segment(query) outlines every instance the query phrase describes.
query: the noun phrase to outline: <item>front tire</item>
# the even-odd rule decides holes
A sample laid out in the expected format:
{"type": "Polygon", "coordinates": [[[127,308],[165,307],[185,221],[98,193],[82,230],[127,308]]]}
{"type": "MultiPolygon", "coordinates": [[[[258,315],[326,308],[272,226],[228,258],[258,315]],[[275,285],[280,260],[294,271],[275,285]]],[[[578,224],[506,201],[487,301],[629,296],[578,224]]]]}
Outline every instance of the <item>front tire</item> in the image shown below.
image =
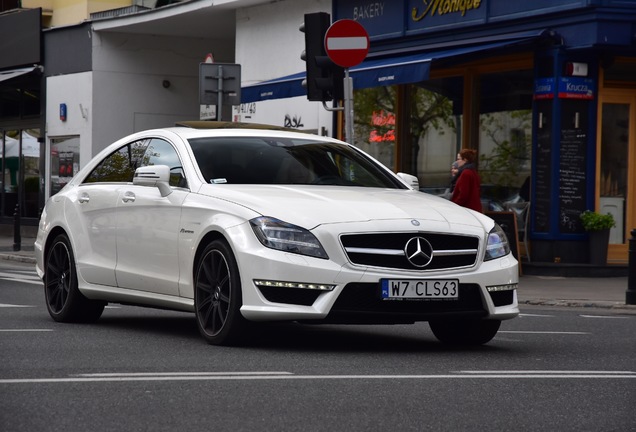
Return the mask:
{"type": "Polygon", "coordinates": [[[242,302],[241,283],[237,264],[232,251],[227,243],[222,240],[215,240],[205,248],[196,266],[194,285],[194,294],[195,312],[200,333],[208,343],[215,345],[231,345],[239,343],[243,339],[246,330],[247,322],[241,314],[240,309],[242,302]]]}
{"type": "Polygon", "coordinates": [[[79,291],[76,272],[74,257],[70,241],[65,234],[60,234],[54,240],[49,248],[46,256],[44,281],[46,306],[50,315],[56,322],[96,322],[102,315],[106,302],[89,300],[79,291]]]}
{"type": "Polygon", "coordinates": [[[429,325],[433,333],[440,342],[450,345],[458,345],[473,346],[482,345],[487,343],[494,338],[500,327],[501,320],[461,320],[459,321],[430,321],[429,325]]]}

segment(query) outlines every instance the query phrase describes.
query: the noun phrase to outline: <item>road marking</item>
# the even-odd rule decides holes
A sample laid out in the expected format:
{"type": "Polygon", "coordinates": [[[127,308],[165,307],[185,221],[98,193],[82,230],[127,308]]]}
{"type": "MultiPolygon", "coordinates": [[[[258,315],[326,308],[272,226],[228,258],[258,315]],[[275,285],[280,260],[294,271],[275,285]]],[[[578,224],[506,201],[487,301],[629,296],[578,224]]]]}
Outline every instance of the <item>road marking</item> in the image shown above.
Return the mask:
{"type": "Polygon", "coordinates": [[[593,318],[612,319],[630,319],[630,317],[624,316],[618,316],[598,315],[580,315],[580,317],[587,318],[593,318]]]}
{"type": "Polygon", "coordinates": [[[520,313],[519,316],[522,317],[554,317],[554,315],[533,314],[520,313]]]}
{"type": "Polygon", "coordinates": [[[584,374],[588,375],[590,374],[594,375],[603,374],[611,375],[616,374],[636,374],[636,372],[630,371],[576,371],[568,370],[564,371],[558,370],[525,370],[511,371],[499,370],[471,371],[463,370],[461,371],[457,371],[458,373],[467,374],[561,374],[559,375],[568,374],[584,374]]]}
{"type": "Polygon", "coordinates": [[[23,271],[19,272],[0,272],[0,279],[16,282],[20,282],[35,285],[42,285],[42,281],[37,275],[34,271],[27,273],[23,271]]]}
{"type": "Polygon", "coordinates": [[[501,331],[501,330],[497,332],[500,333],[522,334],[550,334],[577,335],[587,335],[592,333],[586,332],[570,332],[548,331],[501,331]]]}
{"type": "Polygon", "coordinates": [[[154,373],[150,372],[144,373],[105,373],[83,374],[77,374],[71,376],[84,377],[136,377],[159,376],[240,376],[263,375],[294,375],[290,372],[286,372],[282,371],[280,372],[174,372],[154,373]]]}
{"type": "Polygon", "coordinates": [[[0,332],[48,332],[53,331],[52,329],[0,329],[0,332]]]}
{"type": "Polygon", "coordinates": [[[1,272],[0,270],[0,277],[9,277],[9,278],[18,276],[21,277],[19,278],[42,281],[41,280],[34,271],[27,272],[23,271],[9,272],[1,272]]]}
{"type": "Polygon", "coordinates": [[[226,372],[220,373],[198,372],[182,373],[178,372],[170,373],[151,373],[91,374],[58,378],[52,378],[0,379],[0,384],[74,383],[156,381],[212,381],[235,380],[412,380],[435,379],[474,379],[478,378],[489,379],[636,379],[636,372],[632,371],[461,371],[456,373],[423,375],[297,375],[287,372],[226,372]]]}
{"type": "Polygon", "coordinates": [[[34,281],[25,279],[15,278],[2,277],[1,279],[8,281],[10,281],[24,283],[41,286],[43,285],[42,281],[34,281]]]}
{"type": "Polygon", "coordinates": [[[38,306],[32,305],[23,305],[5,304],[0,304],[0,308],[4,307],[7,308],[29,308],[36,307],[38,306]]]}

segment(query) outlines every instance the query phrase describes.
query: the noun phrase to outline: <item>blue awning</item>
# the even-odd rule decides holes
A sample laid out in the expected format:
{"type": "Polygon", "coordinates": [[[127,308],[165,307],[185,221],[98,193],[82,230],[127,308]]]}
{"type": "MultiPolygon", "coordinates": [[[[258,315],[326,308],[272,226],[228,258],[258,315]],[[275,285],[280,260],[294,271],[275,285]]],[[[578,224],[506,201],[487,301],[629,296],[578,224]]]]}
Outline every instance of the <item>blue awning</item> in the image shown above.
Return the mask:
{"type": "MultiPolygon", "coordinates": [[[[437,60],[443,60],[493,50],[531,41],[546,35],[545,31],[535,31],[505,36],[499,40],[450,49],[432,51],[421,53],[395,56],[389,58],[369,59],[354,67],[350,68],[350,75],[352,79],[354,89],[360,89],[381,86],[415,83],[425,81],[429,78],[431,63],[437,60]]],[[[294,74],[244,87],[241,90],[241,102],[246,103],[272,99],[279,99],[306,95],[306,89],[301,85],[306,76],[306,72],[299,72],[294,74]]]]}

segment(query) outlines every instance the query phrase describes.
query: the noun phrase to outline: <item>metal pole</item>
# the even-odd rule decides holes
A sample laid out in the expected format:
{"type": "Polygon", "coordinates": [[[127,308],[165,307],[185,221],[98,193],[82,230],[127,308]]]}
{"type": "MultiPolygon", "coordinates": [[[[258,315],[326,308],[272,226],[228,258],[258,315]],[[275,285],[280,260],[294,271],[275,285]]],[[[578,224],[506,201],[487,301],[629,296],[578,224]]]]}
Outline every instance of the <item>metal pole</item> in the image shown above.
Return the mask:
{"type": "Polygon", "coordinates": [[[20,231],[21,231],[20,209],[20,205],[16,203],[14,215],[14,236],[13,251],[21,251],[21,235],[20,231]]]}
{"type": "Polygon", "coordinates": [[[223,66],[219,65],[218,68],[218,82],[217,105],[217,111],[218,109],[217,117],[217,121],[223,121],[222,115],[223,111],[222,107],[223,103],[223,66]]]}
{"type": "Polygon", "coordinates": [[[626,304],[631,305],[636,304],[636,229],[632,229],[631,233],[631,237],[629,240],[628,263],[628,287],[626,293],[626,304]]]}
{"type": "Polygon", "coordinates": [[[345,97],[344,101],[345,127],[345,140],[350,144],[354,145],[354,134],[353,121],[354,117],[353,98],[353,89],[352,80],[349,75],[349,68],[344,68],[345,76],[343,84],[343,88],[345,97]]]}

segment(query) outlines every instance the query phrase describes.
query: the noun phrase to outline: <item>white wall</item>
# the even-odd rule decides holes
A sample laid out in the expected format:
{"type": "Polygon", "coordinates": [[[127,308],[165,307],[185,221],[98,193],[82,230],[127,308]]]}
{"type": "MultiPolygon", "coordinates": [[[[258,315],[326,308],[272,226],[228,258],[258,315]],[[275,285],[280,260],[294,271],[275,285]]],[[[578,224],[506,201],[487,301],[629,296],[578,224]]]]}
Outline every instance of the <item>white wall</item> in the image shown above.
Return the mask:
{"type": "Polygon", "coordinates": [[[92,95],[93,79],[92,71],[81,73],[48,77],[46,89],[46,116],[47,120],[46,129],[47,142],[46,163],[47,170],[46,179],[50,178],[49,168],[50,164],[50,139],[71,136],[80,136],[80,165],[82,166],[88,162],[92,156],[91,144],[92,140],[93,112],[93,99],[92,95]],[[63,102],[67,107],[67,120],[63,122],[60,118],[59,109],[63,102]]]}
{"type": "Polygon", "coordinates": [[[212,52],[218,62],[234,63],[234,39],[218,40],[164,37],[118,33],[100,32],[93,35],[93,45],[94,122],[92,150],[94,154],[112,142],[128,134],[150,128],[172,126],[178,120],[199,120],[198,76],[200,63],[204,61],[206,54],[212,52]],[[170,81],[169,87],[164,88],[163,81],[170,81]]]}
{"type": "MultiPolygon", "coordinates": [[[[242,65],[242,85],[244,86],[294,73],[305,71],[305,62],[299,58],[305,46],[304,35],[299,29],[306,13],[323,12],[331,13],[331,0],[285,0],[276,3],[239,9],[236,16],[236,62],[242,65]]],[[[287,117],[294,124],[294,119],[303,125],[298,129],[320,131],[323,127],[332,135],[332,114],[324,109],[321,102],[308,102],[305,96],[288,99],[263,101],[234,108],[234,120],[285,126],[287,117]]]]}

